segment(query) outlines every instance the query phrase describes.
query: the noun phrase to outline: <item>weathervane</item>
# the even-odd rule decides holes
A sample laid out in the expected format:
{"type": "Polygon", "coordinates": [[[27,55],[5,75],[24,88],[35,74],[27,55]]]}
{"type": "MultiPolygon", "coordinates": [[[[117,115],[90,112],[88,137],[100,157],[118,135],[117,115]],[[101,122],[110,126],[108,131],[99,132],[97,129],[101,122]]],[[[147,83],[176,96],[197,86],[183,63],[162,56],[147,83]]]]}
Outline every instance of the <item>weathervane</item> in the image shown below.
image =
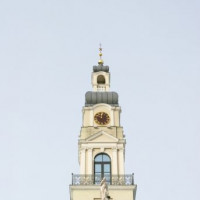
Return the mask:
{"type": "Polygon", "coordinates": [[[103,65],[104,61],[103,63],[102,57],[103,53],[102,55],[102,47],[100,46],[102,46],[100,42],[99,47],[99,56],[100,58],[98,62],[99,65],[103,65]]]}

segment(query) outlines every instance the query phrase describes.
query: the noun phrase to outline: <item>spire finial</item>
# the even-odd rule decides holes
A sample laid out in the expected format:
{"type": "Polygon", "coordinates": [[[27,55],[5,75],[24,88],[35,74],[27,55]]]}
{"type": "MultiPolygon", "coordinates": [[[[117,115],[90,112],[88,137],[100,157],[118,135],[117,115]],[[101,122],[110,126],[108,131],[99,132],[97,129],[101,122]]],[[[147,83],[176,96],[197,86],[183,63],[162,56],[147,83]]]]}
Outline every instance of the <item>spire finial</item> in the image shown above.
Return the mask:
{"type": "Polygon", "coordinates": [[[102,52],[101,42],[99,45],[99,56],[100,58],[98,62],[99,65],[103,65],[104,61],[103,63],[102,56],[103,55],[102,52]]]}

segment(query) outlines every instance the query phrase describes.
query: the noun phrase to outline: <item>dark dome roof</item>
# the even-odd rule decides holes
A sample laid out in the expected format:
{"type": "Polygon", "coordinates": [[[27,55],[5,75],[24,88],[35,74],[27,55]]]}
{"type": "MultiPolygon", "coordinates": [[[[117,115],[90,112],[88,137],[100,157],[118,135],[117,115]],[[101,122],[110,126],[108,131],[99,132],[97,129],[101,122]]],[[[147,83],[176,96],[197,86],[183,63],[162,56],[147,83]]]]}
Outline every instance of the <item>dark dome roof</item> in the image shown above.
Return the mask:
{"type": "Polygon", "coordinates": [[[115,92],[96,92],[88,91],[87,93],[86,91],[85,98],[85,106],[91,106],[96,104],[103,103],[108,104],[114,106],[118,106],[118,94],[115,92]]]}
{"type": "Polygon", "coordinates": [[[93,66],[93,72],[99,72],[100,71],[109,72],[109,66],[105,66],[102,64],[103,65],[93,66]]]}

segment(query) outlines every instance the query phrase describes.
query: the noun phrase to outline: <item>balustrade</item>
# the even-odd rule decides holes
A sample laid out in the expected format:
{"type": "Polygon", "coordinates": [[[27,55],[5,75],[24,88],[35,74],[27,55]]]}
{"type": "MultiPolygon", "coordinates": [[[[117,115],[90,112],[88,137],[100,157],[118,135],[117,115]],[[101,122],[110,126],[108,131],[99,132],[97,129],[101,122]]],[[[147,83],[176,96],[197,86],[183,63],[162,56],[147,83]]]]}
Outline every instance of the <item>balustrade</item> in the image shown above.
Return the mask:
{"type": "MultiPolygon", "coordinates": [[[[72,185],[100,185],[101,180],[104,179],[100,176],[102,175],[88,175],[72,174],[72,185]]],[[[105,177],[108,185],[134,185],[134,174],[128,174],[124,175],[114,175],[105,177]]]]}

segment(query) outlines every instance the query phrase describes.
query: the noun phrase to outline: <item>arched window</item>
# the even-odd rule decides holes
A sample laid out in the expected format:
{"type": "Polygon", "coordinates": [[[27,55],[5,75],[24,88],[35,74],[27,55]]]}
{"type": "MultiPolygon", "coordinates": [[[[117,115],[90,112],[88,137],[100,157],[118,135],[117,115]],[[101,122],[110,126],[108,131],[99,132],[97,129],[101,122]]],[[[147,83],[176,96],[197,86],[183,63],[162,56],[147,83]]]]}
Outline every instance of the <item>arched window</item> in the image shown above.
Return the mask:
{"type": "Polygon", "coordinates": [[[107,154],[103,153],[100,153],[102,154],[99,154],[95,157],[94,162],[94,178],[95,184],[100,184],[101,180],[105,177],[106,178],[106,182],[109,183],[111,182],[111,162],[110,158],[107,154]]]}
{"type": "Polygon", "coordinates": [[[103,75],[99,75],[97,78],[97,84],[105,84],[105,77],[103,75]]]}

